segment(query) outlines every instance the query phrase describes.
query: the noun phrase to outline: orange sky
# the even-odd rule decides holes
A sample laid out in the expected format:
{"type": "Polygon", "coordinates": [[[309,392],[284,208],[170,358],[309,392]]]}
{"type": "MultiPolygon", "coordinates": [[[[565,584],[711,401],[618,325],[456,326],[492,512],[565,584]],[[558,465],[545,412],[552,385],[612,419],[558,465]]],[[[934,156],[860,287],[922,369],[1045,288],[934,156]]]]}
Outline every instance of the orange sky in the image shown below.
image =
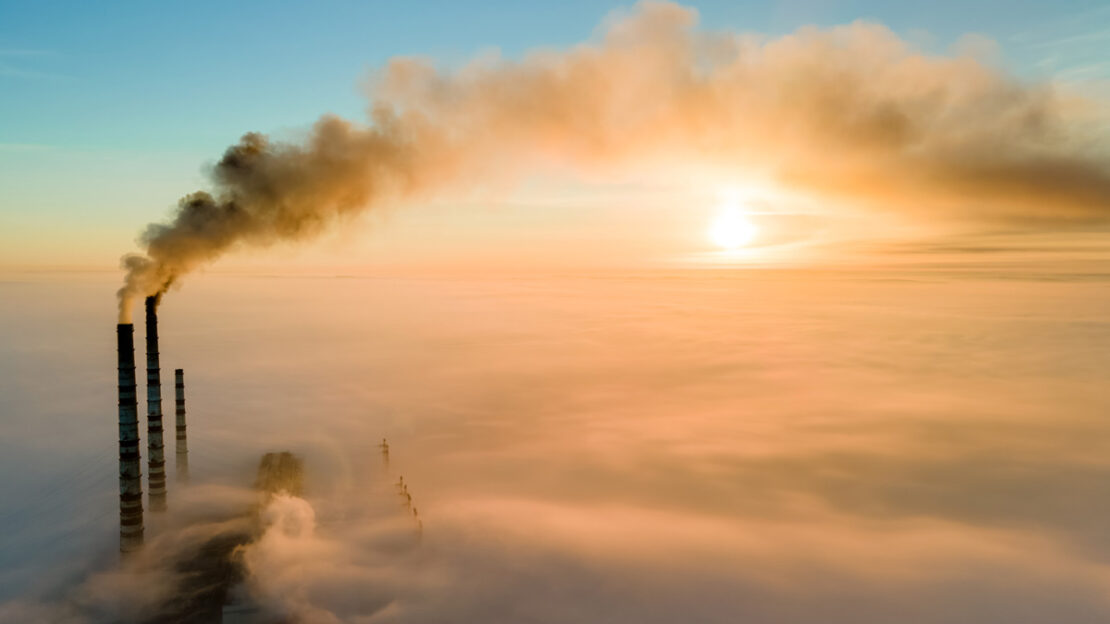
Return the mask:
{"type": "MultiPolygon", "coordinates": [[[[860,263],[895,245],[955,240],[954,249],[979,236],[1050,238],[1060,247],[1078,231],[1102,231],[1110,185],[1105,171],[1104,104],[1058,84],[1024,82],[997,68],[972,44],[941,54],[923,52],[880,24],[862,22],[771,37],[700,27],[696,11],[673,4],[647,3],[611,16],[592,39],[576,46],[536,50],[516,60],[487,54],[450,71],[423,59],[395,58],[367,82],[370,125],[324,117],[311,129],[278,131],[248,176],[214,168],[209,182],[185,165],[176,191],[151,178],[120,180],[120,197],[81,197],[79,179],[69,200],[89,206],[75,217],[43,219],[34,205],[7,216],[0,266],[110,269],[146,223],[174,219],[173,200],[198,186],[235,200],[255,216],[251,227],[207,250],[201,236],[167,229],[158,266],[174,273],[218,261],[217,269],[343,267],[489,267],[645,266],[716,263],[860,263]],[[706,233],[730,193],[760,231],[748,253],[720,255],[706,233]],[[149,202],[145,209],[114,213],[109,207],[137,194],[149,202]],[[200,254],[190,259],[179,252],[187,247],[200,254]]],[[[111,162],[90,167],[90,175],[120,175],[129,165],[111,162]]]]}

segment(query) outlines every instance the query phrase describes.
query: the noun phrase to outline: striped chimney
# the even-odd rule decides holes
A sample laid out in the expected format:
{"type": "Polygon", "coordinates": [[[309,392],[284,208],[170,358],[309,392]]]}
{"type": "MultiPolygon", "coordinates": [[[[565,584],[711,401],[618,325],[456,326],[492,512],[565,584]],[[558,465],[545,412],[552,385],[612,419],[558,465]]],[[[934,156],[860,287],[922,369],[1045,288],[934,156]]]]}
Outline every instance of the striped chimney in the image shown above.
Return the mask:
{"type": "Polygon", "coordinates": [[[183,369],[175,369],[176,420],[176,474],[179,482],[187,483],[189,478],[188,471],[188,454],[186,430],[186,418],[184,388],[183,369]]]}
{"type": "Polygon", "coordinates": [[[151,511],[157,512],[166,510],[166,495],[164,459],[163,428],[158,335],[156,308],[158,304],[158,296],[152,296],[145,299],[146,317],[147,381],[147,395],[148,461],[148,480],[151,511]]]}
{"type": "Polygon", "coordinates": [[[143,516],[141,466],[134,349],[134,326],[129,323],[117,325],[118,377],[120,518],[120,551],[125,554],[139,549],[143,542],[143,516]]]}

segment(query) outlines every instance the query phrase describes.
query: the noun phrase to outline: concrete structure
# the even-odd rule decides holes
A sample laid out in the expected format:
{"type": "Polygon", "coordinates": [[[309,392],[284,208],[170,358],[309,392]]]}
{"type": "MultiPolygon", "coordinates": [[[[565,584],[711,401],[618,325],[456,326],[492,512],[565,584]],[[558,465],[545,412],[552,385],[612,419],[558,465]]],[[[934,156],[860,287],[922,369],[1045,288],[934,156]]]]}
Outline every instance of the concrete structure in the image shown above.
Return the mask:
{"type": "Polygon", "coordinates": [[[157,318],[158,297],[152,296],[145,299],[146,314],[147,385],[148,472],[148,482],[151,511],[162,511],[166,509],[165,465],[164,457],[163,426],[157,318]]]}
{"type": "Polygon", "coordinates": [[[183,369],[175,369],[176,430],[175,469],[177,480],[182,483],[187,483],[189,478],[188,471],[188,453],[186,429],[186,416],[184,390],[183,369]]]}
{"type": "Polygon", "coordinates": [[[282,492],[294,496],[302,496],[304,487],[303,466],[301,459],[287,451],[266,453],[261,459],[254,488],[268,497],[282,492]]]}
{"type": "Polygon", "coordinates": [[[256,482],[258,493],[257,502],[230,516],[211,518],[192,525],[199,529],[186,546],[169,544],[160,567],[172,566],[176,590],[165,594],[158,604],[151,606],[136,624],[290,624],[295,620],[256,602],[251,594],[241,549],[262,535],[266,528],[260,513],[274,496],[283,492],[300,495],[304,486],[303,462],[289,452],[266,453],[260,461],[256,482]]]}
{"type": "Polygon", "coordinates": [[[134,328],[132,324],[118,324],[117,329],[118,377],[120,519],[120,548],[123,553],[132,552],[140,548],[143,542],[143,514],[141,472],[139,444],[139,428],[137,411],[136,378],[134,352],[134,328]]]}

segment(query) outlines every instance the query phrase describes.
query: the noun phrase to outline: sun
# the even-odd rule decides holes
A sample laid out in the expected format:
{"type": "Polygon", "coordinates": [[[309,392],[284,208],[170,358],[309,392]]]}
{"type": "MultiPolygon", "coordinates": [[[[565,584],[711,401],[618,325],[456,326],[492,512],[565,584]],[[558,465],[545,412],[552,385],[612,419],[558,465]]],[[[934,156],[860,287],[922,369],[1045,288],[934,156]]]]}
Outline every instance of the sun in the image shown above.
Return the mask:
{"type": "Polygon", "coordinates": [[[711,224],[708,231],[709,240],[725,250],[735,250],[750,244],[754,239],[758,232],[757,226],[751,222],[737,206],[728,206],[723,208],[711,224]]]}

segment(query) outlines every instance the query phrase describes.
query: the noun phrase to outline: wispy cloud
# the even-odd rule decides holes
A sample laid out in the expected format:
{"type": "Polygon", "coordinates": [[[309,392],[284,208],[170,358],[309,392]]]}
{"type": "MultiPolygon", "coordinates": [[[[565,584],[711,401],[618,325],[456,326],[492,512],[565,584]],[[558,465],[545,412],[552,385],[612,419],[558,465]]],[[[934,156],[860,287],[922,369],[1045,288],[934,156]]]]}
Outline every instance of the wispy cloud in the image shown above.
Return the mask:
{"type": "Polygon", "coordinates": [[[58,53],[52,50],[28,48],[0,48],[0,77],[4,77],[20,79],[66,79],[71,77],[66,75],[52,71],[43,70],[35,66],[35,62],[58,57],[58,53]]]}
{"type": "Polygon", "coordinates": [[[45,144],[25,143],[0,143],[0,152],[41,152],[56,149],[55,146],[45,144]]]}
{"type": "Polygon", "coordinates": [[[1110,77],[1110,64],[1104,61],[1110,41],[1110,7],[1099,7],[1039,25],[1036,31],[1028,31],[1012,37],[1012,41],[1035,52],[1040,57],[1033,62],[1038,67],[1053,72],[1053,77],[1062,82],[1093,80],[1110,77]]]}
{"type": "Polygon", "coordinates": [[[0,48],[0,56],[17,57],[32,57],[51,56],[56,54],[55,51],[42,49],[22,48],[0,48]]]}

